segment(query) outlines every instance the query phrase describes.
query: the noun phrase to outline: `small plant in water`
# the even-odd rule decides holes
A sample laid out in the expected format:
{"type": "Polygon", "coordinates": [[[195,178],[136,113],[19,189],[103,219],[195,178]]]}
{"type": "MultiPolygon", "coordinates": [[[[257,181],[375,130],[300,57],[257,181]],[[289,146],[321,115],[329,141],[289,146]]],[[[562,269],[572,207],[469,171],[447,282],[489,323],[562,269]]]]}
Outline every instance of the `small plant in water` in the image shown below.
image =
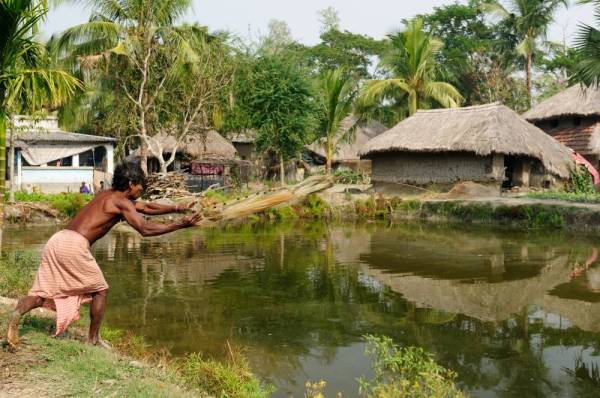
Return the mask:
{"type": "Polygon", "coordinates": [[[359,378],[359,389],[361,396],[379,398],[401,398],[408,397],[415,398],[436,397],[461,398],[466,396],[454,383],[455,373],[436,363],[431,354],[427,353],[422,349],[417,347],[400,347],[392,342],[392,338],[366,335],[367,346],[365,353],[372,358],[375,375],[373,380],[368,381],[363,378],[359,378]]]}

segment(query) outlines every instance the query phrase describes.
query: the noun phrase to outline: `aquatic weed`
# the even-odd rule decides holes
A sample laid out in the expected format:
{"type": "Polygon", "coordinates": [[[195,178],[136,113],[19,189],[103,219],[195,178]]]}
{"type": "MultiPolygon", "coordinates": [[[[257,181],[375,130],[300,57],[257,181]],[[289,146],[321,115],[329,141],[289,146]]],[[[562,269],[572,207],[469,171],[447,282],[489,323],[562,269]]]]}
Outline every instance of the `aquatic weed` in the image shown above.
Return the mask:
{"type": "Polygon", "coordinates": [[[362,397],[376,398],[420,398],[433,397],[464,398],[465,394],[454,385],[455,373],[436,363],[431,354],[418,347],[401,347],[393,343],[392,339],[386,336],[365,335],[367,345],[364,353],[371,358],[375,375],[373,380],[368,381],[361,377],[359,381],[359,391],[362,397]]]}

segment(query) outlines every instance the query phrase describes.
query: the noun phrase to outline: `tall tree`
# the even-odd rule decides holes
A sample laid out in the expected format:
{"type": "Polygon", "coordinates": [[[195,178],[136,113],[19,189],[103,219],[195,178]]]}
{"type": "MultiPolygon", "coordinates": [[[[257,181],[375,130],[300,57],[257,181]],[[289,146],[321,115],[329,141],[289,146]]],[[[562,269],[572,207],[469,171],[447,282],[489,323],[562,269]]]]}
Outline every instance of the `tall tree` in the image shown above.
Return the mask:
{"type": "Polygon", "coordinates": [[[170,80],[167,84],[165,96],[159,100],[164,103],[159,116],[164,131],[170,135],[175,143],[168,157],[164,157],[163,149],[158,140],[153,140],[154,145],[150,145],[149,149],[159,162],[161,173],[166,173],[168,166],[174,162],[177,151],[191,135],[198,135],[201,140],[208,129],[221,127],[222,119],[221,113],[225,105],[225,99],[223,93],[227,92],[233,77],[233,68],[231,60],[226,54],[227,49],[219,38],[209,35],[206,28],[196,25],[181,27],[181,33],[197,55],[193,62],[187,62],[181,65],[182,70],[178,74],[179,78],[170,80]]]}
{"type": "Polygon", "coordinates": [[[266,36],[261,37],[258,46],[258,53],[264,55],[274,55],[282,52],[294,43],[289,26],[284,20],[271,19],[268,24],[268,32],[266,36]]]}
{"type": "Polygon", "coordinates": [[[321,30],[321,34],[325,33],[332,30],[340,30],[340,20],[339,15],[336,9],[330,6],[326,8],[319,11],[318,14],[320,16],[321,30]]]}
{"type": "Polygon", "coordinates": [[[245,127],[256,129],[257,133],[256,145],[259,151],[270,151],[278,157],[280,166],[280,175],[281,185],[285,184],[285,172],[284,161],[296,156],[303,146],[311,141],[310,133],[314,118],[314,107],[310,85],[297,66],[280,56],[262,56],[250,61],[249,65],[244,66],[245,73],[240,75],[236,80],[234,94],[236,105],[237,119],[243,121],[245,127]]]}
{"type": "MultiPolygon", "coordinates": [[[[575,46],[577,50],[579,58],[572,76],[572,82],[579,82],[589,86],[600,87],[600,30],[593,26],[583,24],[579,30],[575,42],[575,46]]],[[[594,10],[595,24],[600,27],[600,0],[580,0],[579,4],[586,4],[590,3],[594,5],[594,10]]]]}
{"type": "Polygon", "coordinates": [[[318,73],[328,70],[343,68],[349,73],[353,74],[357,78],[371,78],[374,67],[374,63],[383,50],[383,43],[368,36],[345,31],[340,31],[336,29],[331,29],[322,33],[320,37],[321,42],[313,47],[304,48],[303,55],[304,61],[314,70],[318,73]]]}
{"type": "Polygon", "coordinates": [[[41,43],[35,40],[34,32],[37,25],[47,13],[47,8],[42,4],[29,0],[5,0],[0,3],[0,68],[0,206],[3,206],[5,187],[6,161],[6,133],[7,123],[11,113],[26,111],[32,112],[43,108],[54,108],[69,99],[82,85],[79,80],[62,70],[51,67],[49,62],[45,46],[41,43]]]}
{"type": "Polygon", "coordinates": [[[339,145],[349,139],[354,126],[357,122],[357,118],[351,115],[354,101],[357,95],[357,90],[356,85],[351,78],[340,69],[330,71],[326,71],[318,78],[317,109],[318,129],[319,143],[323,146],[326,156],[326,170],[327,174],[331,173],[332,158],[339,145]]]}
{"type": "Polygon", "coordinates": [[[481,4],[484,10],[498,14],[503,18],[507,25],[511,27],[516,33],[519,42],[516,48],[518,54],[524,58],[528,101],[528,105],[531,106],[532,98],[532,78],[534,63],[534,57],[540,46],[541,42],[546,40],[548,27],[553,22],[556,11],[562,6],[568,6],[567,0],[507,0],[508,8],[503,6],[498,0],[491,0],[481,4]]]}
{"type": "Polygon", "coordinates": [[[360,100],[366,104],[384,101],[391,101],[397,105],[400,114],[405,108],[410,116],[420,109],[428,109],[436,104],[445,107],[458,107],[462,100],[462,96],[452,84],[439,80],[443,73],[442,65],[437,62],[437,56],[443,46],[442,42],[429,33],[423,31],[423,22],[420,18],[407,22],[405,31],[389,36],[388,50],[384,53],[381,63],[382,68],[388,72],[389,78],[381,80],[371,80],[366,83],[360,100]]]}
{"type": "Polygon", "coordinates": [[[93,59],[108,69],[117,65],[119,72],[115,77],[119,89],[130,102],[135,111],[136,132],[140,140],[141,168],[147,173],[148,146],[153,132],[153,118],[160,112],[156,111],[157,101],[165,92],[168,81],[178,78],[181,63],[193,62],[196,55],[174,25],[175,21],[190,9],[191,0],[103,0],[99,2],[88,0],[93,11],[89,22],[69,28],[61,36],[58,43],[60,51],[68,53],[72,59],[83,61],[93,59]]]}

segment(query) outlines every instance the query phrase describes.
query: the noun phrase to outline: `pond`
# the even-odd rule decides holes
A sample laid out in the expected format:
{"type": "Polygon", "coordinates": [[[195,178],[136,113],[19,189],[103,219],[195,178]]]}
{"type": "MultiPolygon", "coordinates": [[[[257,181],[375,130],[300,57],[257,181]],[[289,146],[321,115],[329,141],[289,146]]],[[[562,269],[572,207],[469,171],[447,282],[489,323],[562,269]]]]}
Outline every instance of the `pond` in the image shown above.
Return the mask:
{"type": "MultiPolygon", "coordinates": [[[[391,225],[375,223],[351,225],[325,225],[319,222],[206,230],[184,230],[164,237],[144,238],[130,232],[112,232],[94,245],[93,251],[111,287],[106,319],[109,326],[134,331],[155,346],[166,348],[176,356],[195,350],[216,358],[225,355],[227,343],[242,346],[256,374],[277,386],[276,397],[303,396],[305,381],[327,380],[326,395],[357,396],[357,377],[372,375],[369,359],[364,356],[363,334],[386,334],[400,344],[420,346],[433,353],[440,363],[458,373],[457,384],[474,397],[527,396],[599,396],[599,379],[574,377],[574,373],[589,374],[600,366],[600,268],[597,239],[557,234],[477,227],[412,224],[391,225]]],[[[14,228],[4,233],[4,245],[10,250],[39,249],[56,228],[37,229],[14,228]]]]}

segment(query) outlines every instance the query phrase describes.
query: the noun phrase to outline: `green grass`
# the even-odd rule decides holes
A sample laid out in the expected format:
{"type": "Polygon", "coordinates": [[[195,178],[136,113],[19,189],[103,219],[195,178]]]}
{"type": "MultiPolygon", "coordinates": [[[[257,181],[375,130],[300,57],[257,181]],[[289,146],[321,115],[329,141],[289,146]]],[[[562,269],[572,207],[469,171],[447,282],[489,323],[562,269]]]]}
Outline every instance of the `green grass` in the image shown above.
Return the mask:
{"type": "Polygon", "coordinates": [[[573,202],[584,203],[600,203],[600,194],[594,193],[576,193],[572,192],[552,191],[545,192],[531,192],[527,194],[527,197],[535,199],[557,200],[573,202]]]}
{"type": "Polygon", "coordinates": [[[32,251],[20,251],[16,251],[2,254],[0,258],[0,296],[15,298],[25,295],[31,286],[39,264],[39,253],[32,251]]]}
{"type": "Polygon", "coordinates": [[[141,366],[131,360],[114,353],[65,338],[51,338],[46,331],[50,326],[51,320],[42,320],[32,317],[26,317],[21,328],[21,333],[26,342],[21,347],[18,355],[29,360],[24,364],[27,377],[43,386],[49,386],[51,395],[81,397],[100,396],[155,397],[189,397],[198,395],[182,387],[184,382],[171,369],[148,366],[141,366]]]}
{"type": "Polygon", "coordinates": [[[569,218],[573,218],[577,212],[570,208],[540,204],[509,206],[505,205],[495,206],[489,203],[480,203],[453,201],[422,201],[413,200],[400,202],[393,209],[401,214],[413,215],[422,218],[438,217],[450,221],[470,222],[486,224],[496,223],[503,224],[519,224],[531,229],[547,228],[552,229],[561,229],[565,227],[569,218]]]}

